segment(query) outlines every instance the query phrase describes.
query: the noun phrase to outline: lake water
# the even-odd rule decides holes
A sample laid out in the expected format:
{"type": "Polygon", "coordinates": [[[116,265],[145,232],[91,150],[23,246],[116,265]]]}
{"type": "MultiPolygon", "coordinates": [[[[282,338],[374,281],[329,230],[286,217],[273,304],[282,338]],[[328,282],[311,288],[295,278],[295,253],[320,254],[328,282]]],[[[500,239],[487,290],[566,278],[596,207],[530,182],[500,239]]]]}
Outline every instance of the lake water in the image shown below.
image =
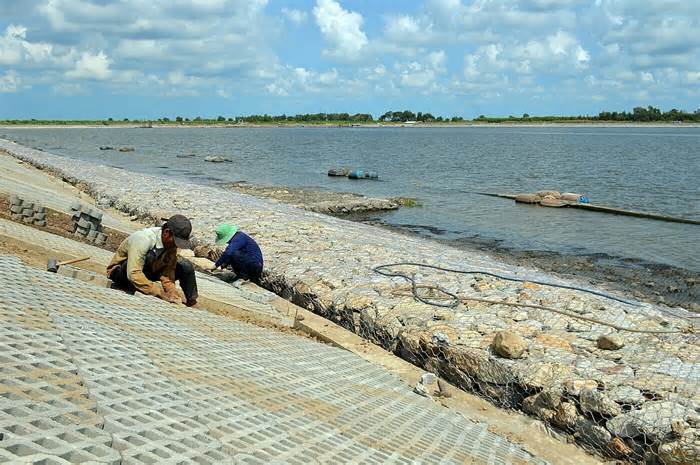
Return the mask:
{"type": "Polygon", "coordinates": [[[576,255],[599,254],[675,266],[695,271],[700,270],[700,226],[671,223],[569,209],[552,209],[516,204],[512,201],[477,195],[472,192],[520,193],[548,189],[580,193],[589,197],[593,203],[700,220],[700,128],[518,127],[469,127],[465,128],[298,128],[0,129],[0,135],[57,154],[142,172],[181,178],[200,183],[214,184],[244,181],[259,184],[310,187],[382,197],[402,196],[419,198],[423,207],[402,209],[381,216],[382,222],[446,240],[492,242],[500,247],[522,250],[544,250],[576,255]],[[380,173],[381,181],[358,181],[327,177],[327,169],[346,166],[374,170],[380,173]],[[98,150],[103,145],[136,147],[132,154],[98,150]],[[230,157],[234,163],[211,164],[202,159],[210,154],[230,157]],[[197,155],[191,158],[176,158],[191,151],[197,155]]]}

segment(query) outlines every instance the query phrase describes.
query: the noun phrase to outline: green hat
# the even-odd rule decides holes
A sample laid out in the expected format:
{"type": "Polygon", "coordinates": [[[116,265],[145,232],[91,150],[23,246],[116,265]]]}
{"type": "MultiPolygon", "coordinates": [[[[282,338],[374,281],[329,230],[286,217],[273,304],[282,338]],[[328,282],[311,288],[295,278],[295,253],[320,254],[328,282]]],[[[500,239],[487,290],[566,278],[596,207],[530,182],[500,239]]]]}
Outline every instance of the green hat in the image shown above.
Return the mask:
{"type": "Polygon", "coordinates": [[[216,233],[216,245],[223,245],[227,244],[236,233],[238,229],[236,225],[223,223],[218,225],[215,231],[216,233]]]}

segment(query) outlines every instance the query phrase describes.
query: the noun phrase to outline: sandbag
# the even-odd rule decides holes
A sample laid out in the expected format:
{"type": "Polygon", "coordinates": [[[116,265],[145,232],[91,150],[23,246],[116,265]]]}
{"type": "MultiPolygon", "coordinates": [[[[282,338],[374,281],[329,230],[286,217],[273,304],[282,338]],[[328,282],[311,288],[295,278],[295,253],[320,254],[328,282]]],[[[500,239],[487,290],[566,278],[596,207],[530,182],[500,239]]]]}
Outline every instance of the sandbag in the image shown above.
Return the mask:
{"type": "Polygon", "coordinates": [[[570,201],[575,202],[579,200],[582,196],[580,194],[572,193],[562,193],[560,199],[566,201],[570,201]]]}
{"type": "Polygon", "coordinates": [[[549,198],[544,198],[539,202],[541,206],[550,207],[562,207],[566,205],[567,204],[563,201],[559,199],[549,198]]]}
{"type": "Polygon", "coordinates": [[[519,194],[515,196],[515,201],[519,203],[535,204],[540,202],[541,198],[541,197],[535,194],[519,194]]]}
{"type": "Polygon", "coordinates": [[[554,199],[558,199],[562,196],[561,195],[558,191],[546,190],[542,190],[544,191],[539,191],[538,190],[537,195],[543,198],[548,197],[548,196],[554,199]]]}

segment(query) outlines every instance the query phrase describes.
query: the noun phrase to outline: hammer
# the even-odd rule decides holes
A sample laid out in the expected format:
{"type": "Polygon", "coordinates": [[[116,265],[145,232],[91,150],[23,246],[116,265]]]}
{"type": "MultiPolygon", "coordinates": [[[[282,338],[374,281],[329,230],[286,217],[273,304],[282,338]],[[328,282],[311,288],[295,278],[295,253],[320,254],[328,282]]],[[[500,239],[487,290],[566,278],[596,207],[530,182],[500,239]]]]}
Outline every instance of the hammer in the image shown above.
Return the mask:
{"type": "Polygon", "coordinates": [[[90,259],[90,256],[74,259],[59,262],[54,258],[49,258],[47,264],[47,271],[57,273],[60,266],[65,265],[71,264],[84,261],[90,259]]]}

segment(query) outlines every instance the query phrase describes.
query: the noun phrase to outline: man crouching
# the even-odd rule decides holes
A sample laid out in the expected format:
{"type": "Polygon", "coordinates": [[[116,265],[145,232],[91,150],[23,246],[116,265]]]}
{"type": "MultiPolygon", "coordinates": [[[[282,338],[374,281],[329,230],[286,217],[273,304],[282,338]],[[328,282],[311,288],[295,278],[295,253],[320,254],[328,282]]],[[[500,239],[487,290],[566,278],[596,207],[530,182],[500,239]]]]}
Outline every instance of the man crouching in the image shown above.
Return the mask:
{"type": "Polygon", "coordinates": [[[178,280],[186,298],[185,305],[190,306],[196,305],[198,294],[194,269],[191,263],[177,256],[177,248],[190,248],[189,238],[192,230],[191,220],[180,214],[171,216],[162,227],[147,228],[133,233],[121,243],[107,268],[107,276],[124,290],[137,291],[174,303],[182,303],[174,282],[178,280]],[[162,288],[154,281],[160,281],[162,288]]]}

